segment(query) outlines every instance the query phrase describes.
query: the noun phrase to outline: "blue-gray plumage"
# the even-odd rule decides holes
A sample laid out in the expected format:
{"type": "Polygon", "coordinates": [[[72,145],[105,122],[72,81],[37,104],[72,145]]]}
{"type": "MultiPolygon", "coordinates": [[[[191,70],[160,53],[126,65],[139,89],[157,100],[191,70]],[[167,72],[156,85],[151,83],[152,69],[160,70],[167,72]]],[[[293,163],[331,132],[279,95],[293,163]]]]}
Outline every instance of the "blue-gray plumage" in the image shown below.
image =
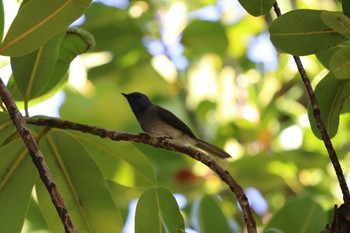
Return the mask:
{"type": "Polygon", "coordinates": [[[159,106],[153,104],[146,95],[138,92],[134,92],[129,94],[121,93],[127,99],[130,106],[141,127],[145,132],[151,136],[156,137],[166,137],[171,139],[178,143],[188,146],[195,146],[203,150],[212,155],[222,158],[227,158],[231,157],[228,153],[221,149],[215,146],[201,140],[197,138],[193,133],[190,128],[171,112],[159,106]]]}

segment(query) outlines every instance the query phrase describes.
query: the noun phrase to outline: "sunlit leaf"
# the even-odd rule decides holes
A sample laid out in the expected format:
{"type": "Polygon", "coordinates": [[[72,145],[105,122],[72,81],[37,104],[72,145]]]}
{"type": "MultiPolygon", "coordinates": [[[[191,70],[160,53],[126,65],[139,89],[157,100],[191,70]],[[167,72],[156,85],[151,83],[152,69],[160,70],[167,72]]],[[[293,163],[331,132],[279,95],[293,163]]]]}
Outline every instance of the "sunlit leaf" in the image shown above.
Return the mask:
{"type": "Polygon", "coordinates": [[[174,232],[181,233],[179,232],[184,232],[184,220],[179,210],[179,208],[173,195],[166,189],[161,187],[155,188],[150,188],[143,193],[138,202],[136,210],[135,223],[135,233],[142,233],[146,232],[151,233],[174,232]]]}
{"type": "Polygon", "coordinates": [[[138,186],[142,187],[153,186],[156,184],[156,177],[155,172],[149,160],[139,151],[135,147],[129,143],[123,142],[119,142],[97,138],[96,136],[92,136],[80,134],[76,136],[84,145],[89,151],[99,167],[106,179],[112,180],[122,185],[133,187],[134,186],[138,186]]]}
{"type": "Polygon", "coordinates": [[[230,226],[222,210],[218,204],[217,200],[210,196],[206,195],[201,199],[194,204],[193,213],[194,218],[192,220],[196,230],[199,232],[215,233],[218,232],[223,233],[227,232],[228,233],[235,232],[230,226]]]}
{"type": "Polygon", "coordinates": [[[52,73],[58,58],[59,50],[60,45],[65,32],[61,32],[37,50],[29,54],[23,56],[17,57],[11,57],[11,65],[15,82],[18,89],[24,101],[28,102],[29,100],[38,96],[42,90],[47,84],[52,73]]]}
{"type": "Polygon", "coordinates": [[[22,141],[19,139],[0,148],[0,209],[4,211],[0,211],[0,232],[6,232],[17,233],[21,232],[22,227],[31,196],[32,189],[38,174],[32,161],[28,154],[27,150],[22,141]]]}
{"type": "MultiPolygon", "coordinates": [[[[40,145],[53,175],[67,205],[75,225],[79,232],[120,232],[122,227],[122,222],[120,213],[112,198],[105,180],[104,179],[101,172],[88,151],[75,139],[68,133],[62,131],[52,130],[46,137],[40,141],[40,145]]],[[[46,190],[41,183],[37,183],[36,188],[40,208],[49,227],[52,232],[61,232],[63,227],[53,206],[50,198],[46,190]]]]}
{"type": "Polygon", "coordinates": [[[21,56],[29,53],[35,50],[48,41],[54,36],[68,27],[71,23],[82,15],[90,4],[91,0],[31,0],[22,7],[21,8],[13,22],[3,42],[0,46],[0,54],[10,56],[21,56]]]}
{"type": "MultiPolygon", "coordinates": [[[[330,73],[320,81],[317,85],[315,89],[315,93],[319,106],[321,113],[321,117],[324,123],[329,135],[331,138],[335,136],[338,130],[339,120],[339,116],[343,107],[344,101],[349,97],[350,93],[350,80],[338,80],[330,73]]],[[[312,107],[309,103],[308,112],[309,119],[313,133],[321,140],[321,136],[315,120],[313,116],[312,107]]]]}
{"type": "Polygon", "coordinates": [[[323,23],[321,19],[321,15],[322,11],[312,10],[293,10],[283,15],[271,23],[269,30],[272,43],[279,49],[284,52],[296,55],[306,55],[320,52],[332,47],[346,40],[346,38],[323,23]]]}
{"type": "Polygon", "coordinates": [[[264,15],[268,13],[275,2],[274,0],[262,0],[258,1],[252,0],[239,0],[240,3],[246,11],[250,14],[254,16],[259,16],[264,15]]]}
{"type": "Polygon", "coordinates": [[[276,228],[280,230],[284,233],[307,232],[319,232],[324,228],[327,223],[328,218],[328,214],[324,211],[320,205],[314,201],[309,197],[299,197],[289,202],[284,206],[275,214],[267,225],[265,229],[272,228],[276,228]]]}

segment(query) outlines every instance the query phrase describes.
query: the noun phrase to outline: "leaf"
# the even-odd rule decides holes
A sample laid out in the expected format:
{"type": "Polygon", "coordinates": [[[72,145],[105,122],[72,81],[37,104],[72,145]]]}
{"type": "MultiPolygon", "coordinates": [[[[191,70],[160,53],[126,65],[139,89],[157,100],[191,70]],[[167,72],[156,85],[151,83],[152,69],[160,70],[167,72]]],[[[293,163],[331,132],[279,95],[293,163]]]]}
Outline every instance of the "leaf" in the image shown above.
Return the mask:
{"type": "Polygon", "coordinates": [[[347,48],[342,48],[335,52],[330,61],[330,69],[333,74],[334,74],[335,78],[340,79],[349,79],[350,77],[350,47],[345,47],[347,48]]]}
{"type": "Polygon", "coordinates": [[[195,222],[193,224],[198,232],[215,233],[219,232],[222,233],[226,233],[224,232],[230,233],[234,231],[231,229],[229,224],[224,214],[218,204],[218,200],[206,194],[201,200],[197,200],[194,205],[193,209],[193,213],[194,219],[191,220],[195,222]]]}
{"type": "Polygon", "coordinates": [[[321,62],[324,67],[330,70],[330,61],[333,56],[338,50],[342,50],[344,48],[350,48],[350,40],[347,40],[347,41],[341,44],[336,46],[329,49],[316,54],[318,60],[321,62]]]}
{"type": "Polygon", "coordinates": [[[30,200],[33,186],[37,177],[37,173],[34,166],[22,141],[18,139],[0,148],[0,209],[4,211],[0,211],[0,232],[20,233],[30,200]]]}
{"type": "Polygon", "coordinates": [[[28,55],[20,57],[11,58],[12,64],[16,78],[12,77],[7,85],[15,100],[22,101],[25,99],[32,99],[47,94],[68,79],[67,72],[71,61],[78,55],[85,52],[94,46],[94,37],[88,32],[79,28],[69,28],[68,31],[63,34],[59,44],[55,44],[57,47],[50,46],[50,49],[46,47],[51,41],[44,45],[41,54],[38,62],[34,62],[33,54],[36,55],[38,51],[36,51],[28,55]],[[39,64],[41,59],[46,63],[51,60],[56,62],[53,64],[39,64]],[[29,98],[23,98],[27,92],[31,94],[29,98]],[[29,74],[32,70],[34,66],[37,72],[29,74]],[[30,75],[30,79],[26,78],[30,75]],[[16,70],[18,74],[16,76],[16,70]]]}
{"type": "MultiPolygon", "coordinates": [[[[333,138],[336,134],[338,130],[339,122],[339,116],[342,110],[344,101],[349,97],[350,93],[350,80],[339,80],[334,77],[332,73],[328,73],[317,85],[315,89],[315,93],[319,106],[321,113],[321,117],[324,123],[330,137],[333,138]]],[[[309,103],[308,110],[308,114],[311,128],[314,134],[320,139],[322,138],[313,115],[312,107],[309,103]]]]}
{"type": "Polygon", "coordinates": [[[65,77],[71,62],[76,56],[83,53],[88,51],[90,49],[95,46],[94,38],[89,32],[84,30],[80,28],[75,27],[73,28],[69,28],[64,37],[61,43],[59,51],[59,55],[56,63],[52,73],[49,79],[47,84],[40,94],[43,95],[50,91],[62,82],[65,77]]]}
{"type": "Polygon", "coordinates": [[[344,15],[348,16],[349,18],[350,16],[350,2],[348,1],[342,1],[342,7],[344,15]]]}
{"type": "Polygon", "coordinates": [[[305,55],[317,53],[325,50],[343,42],[346,38],[324,24],[321,19],[321,11],[313,10],[294,10],[285,14],[273,21],[269,28],[272,43],[279,49],[284,52],[296,55],[305,55]]]}
{"type": "Polygon", "coordinates": [[[9,116],[8,113],[2,112],[0,112],[0,146],[2,146],[6,143],[10,141],[11,141],[12,138],[16,138],[14,136],[17,132],[15,126],[14,126],[12,121],[9,116]]]}
{"type": "Polygon", "coordinates": [[[120,142],[116,143],[115,141],[107,140],[84,134],[76,134],[76,138],[80,140],[89,151],[102,172],[105,178],[126,186],[132,187],[136,186],[141,187],[154,186],[156,183],[156,174],[149,160],[144,155],[128,142],[120,142]]]}
{"type": "Polygon", "coordinates": [[[250,14],[254,16],[259,16],[264,15],[268,13],[275,2],[274,0],[262,0],[258,1],[252,0],[239,0],[240,3],[245,10],[250,14]]]}
{"type": "Polygon", "coordinates": [[[4,1],[0,0],[0,40],[2,40],[4,31],[5,20],[4,15],[4,11],[3,2],[4,1]]]}
{"type": "Polygon", "coordinates": [[[184,220],[180,212],[176,201],[172,194],[166,189],[162,187],[148,188],[142,195],[139,200],[136,208],[135,225],[135,233],[141,233],[148,232],[146,233],[175,232],[184,232],[184,220]]]}
{"type": "Polygon", "coordinates": [[[48,41],[57,34],[67,28],[68,26],[82,15],[90,4],[91,0],[32,0],[21,7],[10,28],[3,42],[0,46],[0,54],[10,56],[22,56],[31,52],[32,52],[48,41]]]}
{"type": "Polygon", "coordinates": [[[314,202],[311,198],[307,197],[300,197],[294,199],[290,201],[277,212],[272,218],[265,228],[265,229],[272,228],[276,228],[285,233],[292,233],[299,232],[297,233],[320,232],[328,222],[327,214],[318,203],[314,202]]]}
{"type": "Polygon", "coordinates": [[[221,56],[224,56],[227,50],[228,44],[228,39],[224,28],[222,24],[218,22],[202,21],[197,20],[189,24],[185,29],[183,33],[182,41],[189,53],[193,53],[198,56],[207,53],[214,53],[221,56]]]}
{"type": "Polygon", "coordinates": [[[321,19],[325,25],[326,25],[340,34],[349,39],[350,37],[350,19],[346,16],[340,12],[334,12],[326,11],[322,11],[321,14],[321,19]]]}
{"type": "Polygon", "coordinates": [[[29,54],[23,56],[17,57],[11,57],[11,65],[15,82],[18,89],[25,102],[38,96],[43,89],[47,84],[55,66],[58,57],[59,51],[59,47],[64,36],[66,32],[62,32],[57,35],[37,50],[29,54]]]}
{"type": "MultiPolygon", "coordinates": [[[[57,130],[52,130],[46,135],[45,139],[42,139],[40,145],[52,173],[55,178],[58,188],[62,194],[67,205],[75,225],[79,232],[121,232],[122,225],[122,221],[120,213],[112,198],[106,183],[100,171],[87,150],[73,137],[68,133],[57,130]]],[[[36,186],[37,194],[40,208],[49,227],[52,232],[63,232],[63,227],[53,206],[50,198],[44,186],[39,182],[36,186]]]]}

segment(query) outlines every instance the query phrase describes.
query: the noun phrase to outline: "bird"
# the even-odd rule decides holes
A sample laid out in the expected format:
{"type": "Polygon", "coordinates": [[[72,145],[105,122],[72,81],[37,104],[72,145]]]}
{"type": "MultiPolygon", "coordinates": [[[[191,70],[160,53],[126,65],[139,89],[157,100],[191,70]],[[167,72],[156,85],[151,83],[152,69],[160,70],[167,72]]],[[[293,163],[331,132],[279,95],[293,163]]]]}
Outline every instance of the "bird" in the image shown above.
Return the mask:
{"type": "Polygon", "coordinates": [[[153,137],[158,137],[167,138],[173,141],[182,145],[189,146],[193,146],[197,147],[202,150],[208,154],[215,156],[222,159],[231,158],[229,154],[222,149],[204,141],[196,137],[192,131],[187,125],[171,112],[163,108],[152,103],[149,98],[145,95],[139,92],[133,92],[129,94],[121,93],[127,100],[130,106],[132,111],[139,123],[144,132],[153,137]]]}

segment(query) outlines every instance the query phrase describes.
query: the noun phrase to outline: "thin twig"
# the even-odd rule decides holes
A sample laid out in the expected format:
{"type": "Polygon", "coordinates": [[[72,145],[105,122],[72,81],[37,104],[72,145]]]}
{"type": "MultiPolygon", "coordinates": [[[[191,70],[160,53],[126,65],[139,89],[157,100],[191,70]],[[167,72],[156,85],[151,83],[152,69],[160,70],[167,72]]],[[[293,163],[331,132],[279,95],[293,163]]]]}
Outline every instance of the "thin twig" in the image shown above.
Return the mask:
{"type": "Polygon", "coordinates": [[[162,138],[153,138],[146,134],[134,134],[123,132],[109,130],[88,125],[55,119],[31,118],[26,118],[27,123],[37,125],[56,128],[73,130],[98,136],[102,138],[108,138],[117,141],[123,140],[124,141],[131,141],[151,145],[155,147],[161,148],[185,154],[209,167],[213,171],[227,184],[236,197],[243,212],[243,214],[247,227],[247,231],[250,233],[257,233],[256,224],[247,198],[242,187],[237,183],[233,177],[214,160],[209,156],[204,153],[192,148],[180,145],[177,144],[170,140],[162,138]]]}
{"type": "MultiPolygon", "coordinates": [[[[317,123],[317,126],[319,130],[331,161],[335,170],[340,186],[343,195],[343,199],[345,204],[350,204],[350,195],[349,191],[343,172],[336,153],[331,141],[324,123],[321,117],[321,114],[318,103],[307,74],[306,73],[302,63],[299,56],[293,56],[299,72],[308,94],[313,111],[313,115],[317,123]]],[[[281,16],[281,12],[276,1],[274,5],[274,10],[278,18],[281,16]]]]}
{"type": "Polygon", "coordinates": [[[30,155],[39,173],[41,179],[45,185],[51,197],[53,203],[60,217],[65,229],[66,233],[76,233],[77,231],[69,214],[66,206],[64,202],[63,198],[58,189],[52,175],[41,151],[26,122],[19,111],[11,95],[7,89],[1,78],[0,79],[0,94],[1,98],[7,109],[11,119],[16,127],[23,141],[27,147],[30,155]]]}

